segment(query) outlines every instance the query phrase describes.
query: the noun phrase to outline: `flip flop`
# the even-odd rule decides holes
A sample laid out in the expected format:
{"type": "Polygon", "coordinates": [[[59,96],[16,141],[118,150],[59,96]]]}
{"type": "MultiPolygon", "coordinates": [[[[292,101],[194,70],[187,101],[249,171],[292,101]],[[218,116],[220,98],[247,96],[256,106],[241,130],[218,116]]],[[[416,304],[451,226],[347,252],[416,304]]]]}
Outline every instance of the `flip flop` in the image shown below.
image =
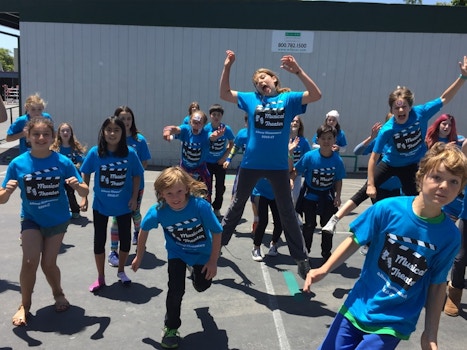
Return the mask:
{"type": "Polygon", "coordinates": [[[70,307],[70,304],[63,294],[62,295],[56,296],[55,299],[56,300],[55,305],[55,311],[58,312],[63,312],[67,311],[70,307]]]}
{"type": "Polygon", "coordinates": [[[12,323],[13,325],[18,327],[27,325],[27,321],[26,319],[29,312],[26,312],[26,311],[23,305],[18,306],[18,310],[15,314],[12,319],[12,323]]]}

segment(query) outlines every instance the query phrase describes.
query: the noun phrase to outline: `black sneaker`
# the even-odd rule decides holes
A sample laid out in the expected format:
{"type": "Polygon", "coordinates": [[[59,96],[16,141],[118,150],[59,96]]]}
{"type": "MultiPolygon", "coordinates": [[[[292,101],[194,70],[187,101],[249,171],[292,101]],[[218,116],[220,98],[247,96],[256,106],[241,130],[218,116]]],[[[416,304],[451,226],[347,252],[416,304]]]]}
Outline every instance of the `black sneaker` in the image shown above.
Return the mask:
{"type": "Polygon", "coordinates": [[[164,348],[169,349],[178,348],[180,339],[178,329],[171,329],[167,327],[164,327],[163,333],[163,337],[161,342],[161,346],[164,348]]]}
{"type": "Polygon", "coordinates": [[[311,269],[308,258],[304,260],[299,260],[295,261],[297,262],[298,271],[297,272],[300,277],[304,280],[306,279],[306,276],[307,274],[311,269]]]}

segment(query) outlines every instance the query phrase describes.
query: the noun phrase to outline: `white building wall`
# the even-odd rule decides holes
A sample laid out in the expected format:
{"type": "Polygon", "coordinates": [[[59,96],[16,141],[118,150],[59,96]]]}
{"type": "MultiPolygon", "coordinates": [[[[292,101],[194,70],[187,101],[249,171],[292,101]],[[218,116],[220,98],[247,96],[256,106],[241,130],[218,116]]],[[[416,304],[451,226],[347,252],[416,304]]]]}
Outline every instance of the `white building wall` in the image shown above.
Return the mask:
{"type": "MultiPolygon", "coordinates": [[[[251,76],[258,67],[267,67],[278,72],[283,86],[288,86],[295,90],[302,90],[303,86],[297,77],[283,71],[279,67],[282,53],[271,52],[271,30],[216,29],[48,23],[22,22],[21,27],[21,76],[23,101],[30,93],[39,92],[48,103],[47,109],[57,124],[63,121],[71,122],[79,139],[91,146],[96,144],[98,131],[103,120],[122,104],[130,106],[135,113],[137,125],[149,142],[152,155],[151,165],[168,165],[178,163],[180,148],[177,142],[169,144],[162,139],[162,127],[171,124],[180,124],[191,101],[197,100],[206,113],[211,103],[221,103],[225,109],[224,121],[237,131],[243,126],[243,113],[235,106],[219,100],[218,86],[226,49],[233,49],[238,55],[231,73],[231,87],[236,90],[247,91],[252,89],[251,76]]],[[[295,54],[296,59],[322,90],[323,98],[309,106],[304,116],[306,135],[310,140],[328,110],[337,109],[341,115],[341,126],[346,133],[349,145],[346,153],[351,154],[353,147],[368,135],[372,124],[383,119],[389,108],[387,102],[389,93],[398,85],[408,86],[416,94],[416,103],[422,103],[439,96],[459,74],[458,62],[467,52],[467,34],[384,33],[372,32],[318,32],[314,34],[313,53],[295,54]]],[[[441,111],[457,117],[459,134],[467,134],[467,87],[464,87],[456,98],[441,111]]],[[[366,166],[366,157],[360,157],[358,166],[366,166]]]]}

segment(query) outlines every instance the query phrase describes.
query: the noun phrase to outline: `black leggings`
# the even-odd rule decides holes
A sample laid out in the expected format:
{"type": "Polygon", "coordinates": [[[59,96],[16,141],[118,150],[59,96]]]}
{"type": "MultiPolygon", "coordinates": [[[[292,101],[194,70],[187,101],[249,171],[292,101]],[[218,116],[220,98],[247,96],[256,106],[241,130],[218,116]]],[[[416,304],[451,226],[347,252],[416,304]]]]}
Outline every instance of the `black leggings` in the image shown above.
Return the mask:
{"type": "MultiPolygon", "coordinates": [[[[165,326],[172,329],[177,329],[181,326],[181,321],[180,317],[182,300],[185,293],[186,267],[187,266],[183,260],[175,258],[176,259],[168,259],[168,289],[166,301],[166,307],[165,326]]],[[[213,280],[206,280],[206,270],[202,274],[201,271],[204,265],[194,265],[192,271],[191,277],[194,288],[199,292],[203,292],[211,286],[213,280]]]]}
{"type": "Polygon", "coordinates": [[[467,219],[459,219],[459,229],[462,237],[460,249],[454,261],[453,266],[451,272],[451,281],[453,288],[464,289],[465,285],[465,273],[467,262],[467,219]]]}
{"type": "Polygon", "coordinates": [[[268,206],[271,210],[274,224],[272,239],[272,243],[277,243],[279,239],[282,232],[282,226],[278,209],[275,201],[262,196],[255,196],[254,201],[257,206],[258,214],[258,224],[255,231],[254,238],[254,246],[261,246],[262,242],[268,222],[268,206]]]}
{"type": "MultiPolygon", "coordinates": [[[[415,175],[418,169],[418,163],[414,163],[406,166],[400,167],[393,167],[384,162],[380,162],[376,167],[374,175],[374,184],[376,188],[393,176],[397,176],[402,184],[402,190],[405,196],[413,196],[418,194],[415,179],[415,175]]],[[[369,197],[366,193],[367,187],[367,181],[358,192],[353,195],[351,199],[357,206],[369,197]]]]}
{"type": "MultiPolygon", "coordinates": [[[[107,235],[107,231],[108,217],[102,214],[95,210],[93,210],[94,232],[94,254],[103,254],[105,251],[105,247],[107,235]]],[[[131,224],[132,212],[115,217],[116,218],[118,227],[118,231],[120,244],[120,250],[123,252],[129,252],[131,244],[131,224]]]]}

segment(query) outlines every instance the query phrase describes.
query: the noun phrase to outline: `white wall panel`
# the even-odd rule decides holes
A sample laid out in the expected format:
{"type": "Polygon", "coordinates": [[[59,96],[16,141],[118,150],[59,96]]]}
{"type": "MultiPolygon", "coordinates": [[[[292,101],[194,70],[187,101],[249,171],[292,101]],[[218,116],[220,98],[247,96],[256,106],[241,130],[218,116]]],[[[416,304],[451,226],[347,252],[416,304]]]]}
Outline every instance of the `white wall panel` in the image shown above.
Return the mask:
{"type": "MultiPolygon", "coordinates": [[[[226,108],[225,121],[236,131],[243,127],[243,112],[219,99],[218,86],[226,49],[233,49],[238,55],[231,73],[231,85],[234,90],[252,90],[251,76],[258,67],[266,67],[278,72],[283,86],[288,86],[295,90],[304,89],[298,78],[279,69],[281,53],[271,52],[271,30],[215,29],[43,23],[21,22],[21,59],[22,99],[37,91],[48,101],[48,110],[56,122],[68,121],[72,123],[79,138],[90,146],[96,143],[98,130],[104,118],[110,115],[118,105],[127,104],[134,110],[138,127],[149,141],[153,158],[150,165],[170,165],[178,162],[180,149],[178,142],[169,144],[162,140],[162,126],[169,124],[180,124],[187,111],[188,104],[194,100],[199,101],[203,110],[207,111],[211,103],[220,103],[226,108]]],[[[319,101],[309,105],[304,117],[307,137],[311,138],[328,110],[337,109],[341,115],[341,125],[347,135],[349,145],[347,153],[351,152],[354,146],[368,135],[372,124],[383,119],[388,110],[387,99],[390,92],[398,85],[406,85],[415,92],[417,104],[439,96],[452,83],[459,73],[457,63],[467,51],[467,34],[384,33],[368,32],[315,32],[313,53],[307,54],[295,54],[296,59],[321,88],[324,97],[319,101]]],[[[442,111],[457,116],[459,133],[467,134],[467,122],[464,114],[467,109],[467,88],[464,87],[450,105],[442,111]]],[[[366,159],[361,157],[359,166],[366,166],[366,159]]]]}

